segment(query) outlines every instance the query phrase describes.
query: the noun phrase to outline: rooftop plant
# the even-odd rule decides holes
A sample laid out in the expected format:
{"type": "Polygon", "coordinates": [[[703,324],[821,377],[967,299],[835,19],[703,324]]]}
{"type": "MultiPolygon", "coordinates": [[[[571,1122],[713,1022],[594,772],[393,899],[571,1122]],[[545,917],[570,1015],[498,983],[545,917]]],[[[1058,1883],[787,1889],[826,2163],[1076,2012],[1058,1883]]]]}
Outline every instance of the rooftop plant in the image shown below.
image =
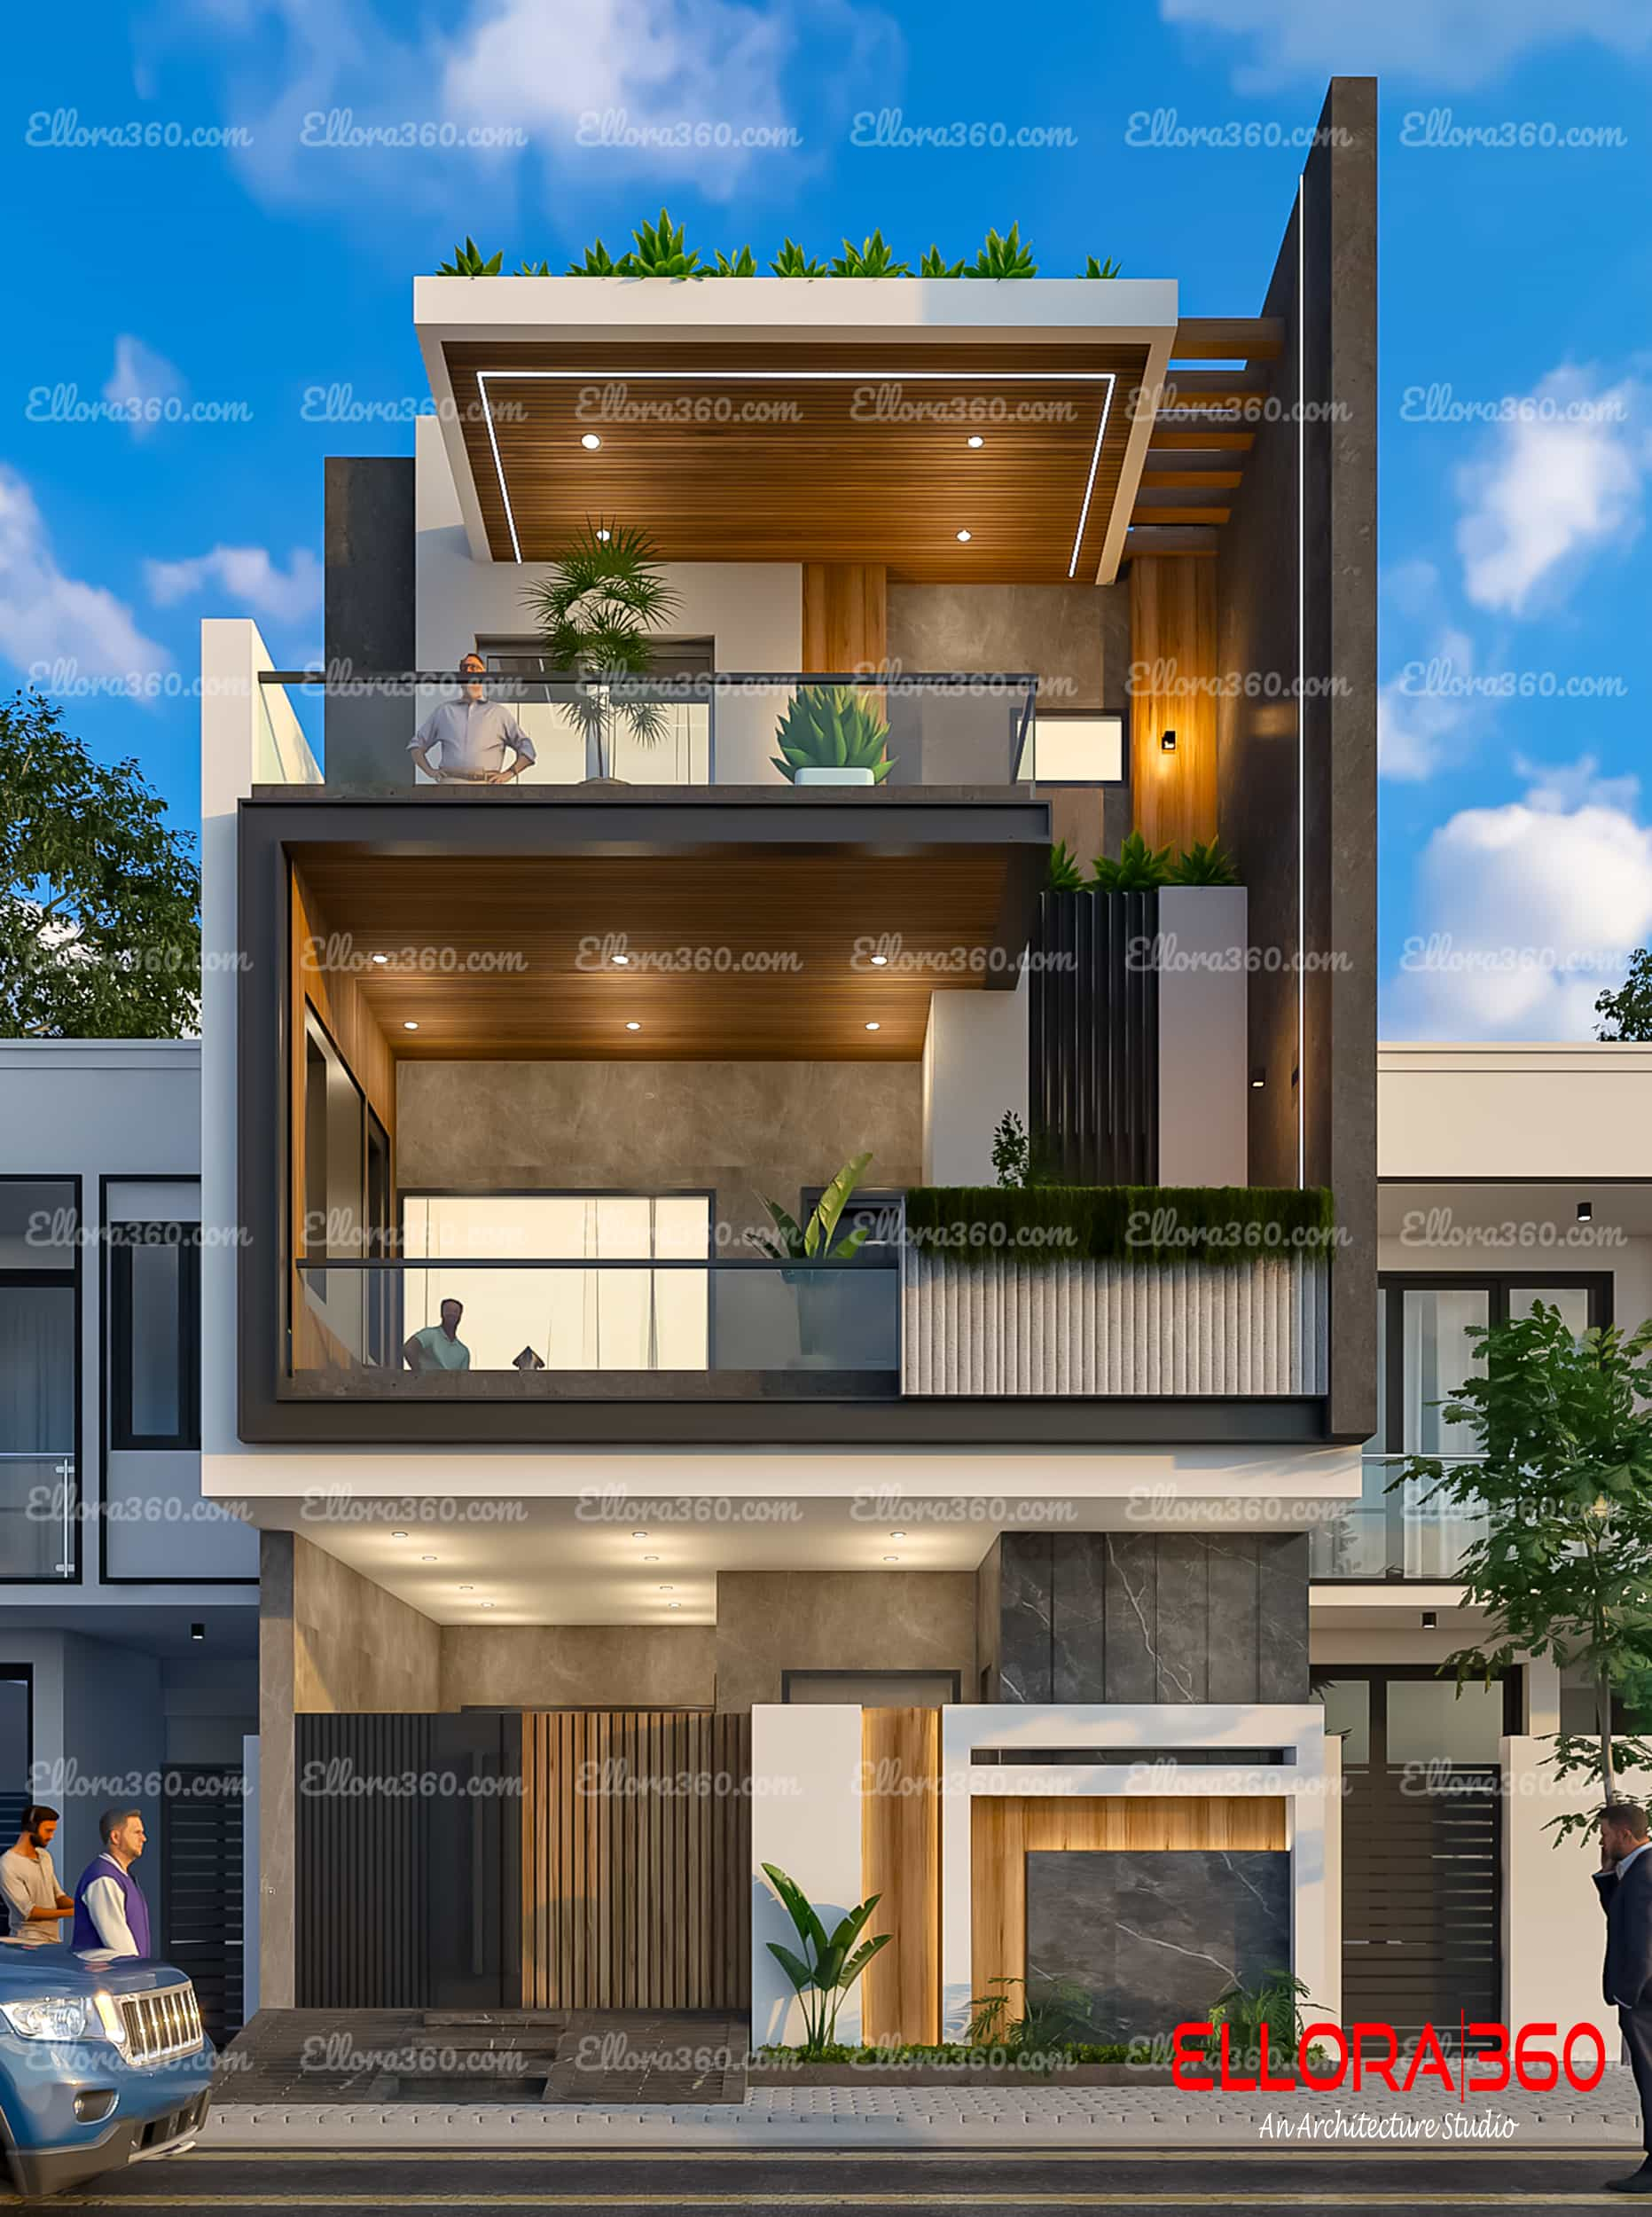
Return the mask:
{"type": "MultiPolygon", "coordinates": [[[[683,224],[673,225],[663,207],[657,220],[632,231],[632,247],[615,260],[599,237],[566,267],[568,276],[693,278],[756,277],[760,272],[752,247],[746,244],[731,255],[720,249],[709,260],[685,245],[683,224]]],[[[901,278],[913,275],[909,263],[896,255],[879,228],[857,246],[846,237],[842,252],[828,263],[810,254],[788,236],[768,265],[773,275],[785,278],[901,278]]],[[[921,278],[1012,280],[1036,277],[1038,268],[1014,221],[1005,235],[990,228],[975,258],[948,258],[933,241],[921,256],[917,274],[921,278]]],[[[503,254],[484,256],[469,235],[435,274],[470,277],[503,274],[503,254]]],[[[1108,279],[1121,275],[1117,262],[1091,255],[1080,277],[1108,279]]],[[[549,276],[548,262],[523,259],[517,275],[549,276]]]]}

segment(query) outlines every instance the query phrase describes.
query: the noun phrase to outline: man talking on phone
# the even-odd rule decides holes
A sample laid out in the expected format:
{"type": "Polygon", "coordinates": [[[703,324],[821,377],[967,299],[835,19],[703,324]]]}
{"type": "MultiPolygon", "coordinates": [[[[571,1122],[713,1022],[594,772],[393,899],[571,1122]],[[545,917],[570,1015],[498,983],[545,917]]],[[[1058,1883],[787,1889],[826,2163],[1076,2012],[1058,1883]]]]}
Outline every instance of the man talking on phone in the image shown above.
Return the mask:
{"type": "Polygon", "coordinates": [[[1652,1857],[1648,1857],[1648,1821],[1645,1811],[1634,1803],[1613,1802],[1601,1812],[1601,1857],[1594,1880],[1609,1924],[1602,1986],[1605,2000],[1618,2009],[1619,2021],[1641,2107],[1645,2159],[1637,2172],[1607,2182],[1611,2190],[1652,2196],[1652,1857]]]}

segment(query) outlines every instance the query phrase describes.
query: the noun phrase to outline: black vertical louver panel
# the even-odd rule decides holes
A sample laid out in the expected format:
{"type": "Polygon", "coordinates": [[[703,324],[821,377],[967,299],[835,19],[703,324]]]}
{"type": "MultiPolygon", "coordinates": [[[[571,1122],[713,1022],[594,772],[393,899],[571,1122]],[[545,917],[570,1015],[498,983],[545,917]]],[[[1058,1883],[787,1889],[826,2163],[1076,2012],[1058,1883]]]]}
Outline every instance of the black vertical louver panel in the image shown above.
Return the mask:
{"type": "Polygon", "coordinates": [[[1041,1153],[1066,1182],[1151,1185],[1157,1178],[1157,968],[1148,956],[1157,928],[1157,894],[1045,892],[1042,897],[1030,1015],[1030,1103],[1032,1136],[1041,1153]]]}

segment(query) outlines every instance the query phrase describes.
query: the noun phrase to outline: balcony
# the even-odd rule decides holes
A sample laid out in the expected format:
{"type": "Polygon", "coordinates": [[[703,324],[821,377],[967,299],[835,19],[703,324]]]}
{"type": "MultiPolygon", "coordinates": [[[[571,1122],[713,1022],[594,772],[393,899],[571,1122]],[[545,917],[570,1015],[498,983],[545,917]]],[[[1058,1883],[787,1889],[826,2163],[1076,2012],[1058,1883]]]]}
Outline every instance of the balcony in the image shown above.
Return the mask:
{"type": "MultiPolygon", "coordinates": [[[[437,776],[418,766],[409,744],[444,708],[466,703],[459,672],[361,675],[344,681],[303,671],[260,673],[256,752],[259,786],[368,797],[408,794],[519,801],[551,787],[562,802],[583,793],[612,799],[615,787],[675,795],[754,791],[767,798],[886,803],[925,794],[998,794],[1033,783],[1035,678],[1025,675],[705,672],[641,680],[523,670],[526,656],[511,655],[472,687],[476,705],[505,709],[532,753],[520,776],[496,783],[489,772],[521,759],[511,748],[497,748],[487,766],[464,752],[454,725],[425,752],[437,776]]],[[[1063,748],[1062,782],[1072,779],[1071,748],[1063,748]]]]}
{"type": "Polygon", "coordinates": [[[79,1516],[75,1460],[72,1453],[0,1451],[0,1582],[74,1580],[77,1571],[76,1530],[79,1516]]]}
{"type": "MultiPolygon", "coordinates": [[[[1455,1581],[1464,1550],[1484,1532],[1484,1522],[1442,1496],[1424,1500],[1422,1489],[1409,1482],[1393,1485],[1405,1461],[1401,1455],[1372,1453],[1363,1456],[1361,1500],[1313,1530],[1311,1538],[1311,1577],[1315,1580],[1374,1583],[1408,1581],[1439,1584],[1455,1581]]],[[[1468,1465],[1476,1457],[1439,1457],[1446,1466],[1468,1465]]]]}
{"type": "Polygon", "coordinates": [[[821,1267],[748,1257],[711,1261],[654,1257],[646,1259],[300,1261],[302,1300],[292,1336],[292,1391],[296,1397],[361,1400],[507,1401],[868,1398],[896,1394],[900,1381],[899,1273],[892,1249],[821,1267]]]}

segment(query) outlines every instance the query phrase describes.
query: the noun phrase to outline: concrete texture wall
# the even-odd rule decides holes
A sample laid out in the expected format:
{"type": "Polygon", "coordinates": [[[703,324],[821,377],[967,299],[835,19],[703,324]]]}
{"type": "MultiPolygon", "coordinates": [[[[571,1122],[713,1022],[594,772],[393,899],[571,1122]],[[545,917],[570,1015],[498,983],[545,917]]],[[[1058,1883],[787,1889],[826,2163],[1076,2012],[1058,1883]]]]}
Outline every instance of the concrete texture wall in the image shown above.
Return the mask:
{"type": "Polygon", "coordinates": [[[784,1671],[959,1671],[963,1698],[971,1698],[975,1678],[975,1580],[974,1572],[888,1571],[721,1571],[717,1579],[716,1706],[724,1712],[781,1702],[784,1671]]]}
{"type": "Polygon", "coordinates": [[[919,1183],[923,1160],[921,1071],[920,1064],[709,1062],[706,1063],[403,1061],[397,1070],[397,1171],[400,1186],[632,1190],[710,1187],[716,1193],[716,1215],[734,1234],[763,1222],[760,1195],[795,1208],[801,1184],[826,1184],[851,1156],[871,1149],[866,1183],[881,1188],[919,1183]]]}
{"type": "Polygon", "coordinates": [[[1337,1438],[1366,1438],[1374,1423],[1376,630],[1376,113],[1374,79],[1334,79],[1320,121],[1326,137],[1311,154],[1262,311],[1285,320],[1288,342],[1272,376],[1277,413],[1258,426],[1218,555],[1218,673],[1240,679],[1218,701],[1220,820],[1248,889],[1252,946],[1288,957],[1250,977],[1249,1061],[1265,1069],[1265,1087],[1249,1093],[1249,1172],[1255,1183],[1330,1185],[1344,1242],[1335,1250],[1330,1426],[1337,1438]],[[1297,966],[1299,935],[1311,968],[1297,966]]]}
{"type": "MultiPolygon", "coordinates": [[[[909,672],[976,671],[1030,674],[1039,679],[1038,709],[1047,715],[1092,712],[1128,717],[1131,635],[1128,585],[1122,582],[1108,586],[1006,584],[1001,585],[889,584],[888,598],[888,651],[893,666],[909,672]]],[[[1107,790],[1052,788],[1053,836],[1067,842],[1085,864],[1100,852],[1115,853],[1131,820],[1128,788],[1123,786],[1107,790]]]]}
{"type": "Polygon", "coordinates": [[[716,1633],[710,1626],[446,1626],[441,1632],[441,1706],[452,1712],[469,1706],[592,1706],[705,1707],[714,1703],[716,1633]]]}
{"type": "Polygon", "coordinates": [[[297,1712],[434,1711],[441,1707],[441,1629],[435,1622],[316,1545],[296,1535],[293,1543],[294,1709],[297,1712]]]}

